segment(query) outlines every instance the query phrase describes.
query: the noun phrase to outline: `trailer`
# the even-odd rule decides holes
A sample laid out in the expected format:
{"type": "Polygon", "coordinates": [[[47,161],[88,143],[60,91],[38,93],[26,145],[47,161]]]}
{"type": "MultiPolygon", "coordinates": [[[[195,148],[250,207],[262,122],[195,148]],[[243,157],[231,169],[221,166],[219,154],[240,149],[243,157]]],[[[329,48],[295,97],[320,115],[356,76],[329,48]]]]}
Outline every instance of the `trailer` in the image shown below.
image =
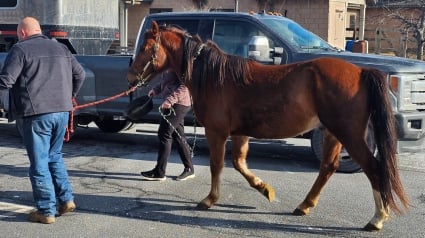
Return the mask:
{"type": "MultiPolygon", "coordinates": [[[[12,45],[18,41],[17,34],[17,25],[24,16],[36,17],[40,22],[43,34],[64,44],[74,53],[86,72],[86,79],[76,98],[78,104],[82,105],[105,99],[129,89],[126,79],[127,71],[131,56],[115,51],[114,43],[119,41],[119,8],[121,0],[0,0],[0,69],[2,68],[8,52],[12,45]]],[[[125,116],[124,110],[130,101],[131,96],[127,95],[108,102],[93,106],[82,108],[76,111],[74,115],[74,126],[80,126],[84,127],[93,121],[104,132],[116,132],[129,128],[132,124],[125,116]]],[[[0,98],[0,117],[7,117],[8,98],[0,98]]]]}
{"type": "Polygon", "coordinates": [[[26,16],[32,16],[39,20],[44,35],[54,38],[66,45],[74,54],[83,55],[103,55],[107,54],[114,42],[119,40],[119,0],[19,0],[0,0],[0,52],[7,52],[10,48],[17,40],[16,28],[19,21],[26,16]]]}

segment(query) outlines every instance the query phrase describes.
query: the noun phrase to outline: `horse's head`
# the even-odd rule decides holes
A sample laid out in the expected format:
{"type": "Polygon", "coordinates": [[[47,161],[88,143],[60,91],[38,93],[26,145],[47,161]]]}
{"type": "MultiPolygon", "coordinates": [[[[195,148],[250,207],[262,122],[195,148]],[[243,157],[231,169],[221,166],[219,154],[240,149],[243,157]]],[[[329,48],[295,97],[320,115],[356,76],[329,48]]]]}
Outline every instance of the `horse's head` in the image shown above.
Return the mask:
{"type": "MultiPolygon", "coordinates": [[[[170,43],[168,43],[170,40],[168,34],[166,37],[162,36],[164,34],[165,29],[160,29],[159,25],[154,21],[151,26],[151,29],[147,30],[144,35],[143,45],[140,46],[140,50],[136,55],[132,64],[129,69],[127,76],[128,81],[132,85],[139,83],[146,83],[156,75],[169,68],[172,68],[175,60],[169,58],[174,56],[177,52],[171,52],[170,43]],[[164,43],[163,37],[168,41],[164,43]]],[[[173,40],[179,40],[179,37],[174,37],[173,40]]],[[[182,45],[178,42],[172,45],[182,45]]]]}

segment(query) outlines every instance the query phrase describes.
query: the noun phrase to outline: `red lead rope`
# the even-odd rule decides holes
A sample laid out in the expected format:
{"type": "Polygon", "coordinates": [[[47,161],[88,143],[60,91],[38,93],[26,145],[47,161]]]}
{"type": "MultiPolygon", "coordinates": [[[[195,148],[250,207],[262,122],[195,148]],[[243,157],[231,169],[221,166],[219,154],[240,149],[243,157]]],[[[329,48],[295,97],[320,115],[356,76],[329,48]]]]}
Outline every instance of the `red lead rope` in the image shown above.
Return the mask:
{"type": "Polygon", "coordinates": [[[73,108],[70,112],[68,126],[66,129],[66,133],[64,139],[65,143],[69,141],[72,133],[74,133],[74,119],[73,121],[74,116],[74,112],[79,109],[88,107],[96,105],[110,101],[123,96],[128,95],[136,90],[139,85],[136,85],[123,92],[113,96],[100,100],[80,105],[77,105],[75,98],[72,98],[73,108]]]}

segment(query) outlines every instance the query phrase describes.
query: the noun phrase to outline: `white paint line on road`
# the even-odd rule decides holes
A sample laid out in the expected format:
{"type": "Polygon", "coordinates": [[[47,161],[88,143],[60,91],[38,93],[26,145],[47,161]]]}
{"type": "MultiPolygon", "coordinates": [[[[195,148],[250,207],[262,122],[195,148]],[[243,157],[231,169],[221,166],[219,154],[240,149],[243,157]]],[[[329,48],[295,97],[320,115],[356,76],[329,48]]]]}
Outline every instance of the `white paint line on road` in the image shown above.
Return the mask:
{"type": "Polygon", "coordinates": [[[30,211],[34,209],[34,207],[28,206],[12,203],[4,202],[0,202],[0,219],[10,217],[15,217],[17,213],[18,214],[26,214],[30,211]]]}

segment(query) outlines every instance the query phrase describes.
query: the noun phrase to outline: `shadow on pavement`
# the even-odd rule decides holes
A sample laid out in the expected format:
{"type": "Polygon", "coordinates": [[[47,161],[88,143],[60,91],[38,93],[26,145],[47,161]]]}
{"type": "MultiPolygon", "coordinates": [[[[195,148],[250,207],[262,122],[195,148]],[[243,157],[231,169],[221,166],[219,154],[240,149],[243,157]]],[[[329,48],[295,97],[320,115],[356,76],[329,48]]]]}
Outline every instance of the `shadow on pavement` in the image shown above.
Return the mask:
{"type": "MultiPolygon", "coordinates": [[[[173,224],[187,226],[198,226],[210,229],[226,229],[229,233],[234,229],[246,231],[252,230],[255,231],[261,230],[265,232],[283,232],[297,234],[315,235],[338,236],[346,237],[350,236],[350,232],[358,232],[362,229],[351,227],[332,227],[314,226],[295,224],[305,222],[304,217],[297,217],[289,213],[258,212],[255,207],[243,206],[227,206],[218,204],[214,207],[208,210],[198,210],[195,203],[186,201],[149,198],[120,197],[97,195],[76,194],[75,199],[77,206],[76,212],[65,216],[84,216],[84,213],[120,217],[128,219],[133,219],[151,221],[157,221],[163,224],[173,224]],[[250,215],[265,215],[263,220],[250,220],[250,215]],[[290,218],[297,220],[293,224],[282,222],[288,220],[290,218]],[[279,219],[268,220],[267,217],[274,217],[279,215],[279,219]],[[225,217],[228,219],[218,218],[217,216],[225,217]]],[[[4,191],[0,193],[0,197],[6,198],[13,196],[20,199],[14,199],[14,203],[31,206],[31,193],[22,191],[4,191]]],[[[10,216],[0,219],[10,222],[27,222],[27,215],[22,213],[17,212],[14,216],[10,216]]]]}

